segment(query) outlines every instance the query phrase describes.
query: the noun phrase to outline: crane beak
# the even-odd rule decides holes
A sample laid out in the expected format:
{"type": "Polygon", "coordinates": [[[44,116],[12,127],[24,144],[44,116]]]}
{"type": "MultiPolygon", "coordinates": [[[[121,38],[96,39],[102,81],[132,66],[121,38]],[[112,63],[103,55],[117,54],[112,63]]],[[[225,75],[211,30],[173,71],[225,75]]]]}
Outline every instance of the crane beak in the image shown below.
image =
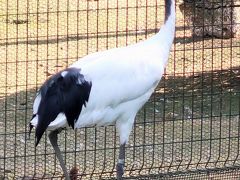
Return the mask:
{"type": "MultiPolygon", "coordinates": [[[[29,127],[28,139],[30,139],[31,132],[34,126],[32,124],[30,120],[29,127]]],[[[31,119],[32,120],[36,115],[33,115],[31,119]]]]}
{"type": "Polygon", "coordinates": [[[29,124],[29,130],[28,139],[30,139],[31,132],[34,126],[30,123],[29,124]]]}

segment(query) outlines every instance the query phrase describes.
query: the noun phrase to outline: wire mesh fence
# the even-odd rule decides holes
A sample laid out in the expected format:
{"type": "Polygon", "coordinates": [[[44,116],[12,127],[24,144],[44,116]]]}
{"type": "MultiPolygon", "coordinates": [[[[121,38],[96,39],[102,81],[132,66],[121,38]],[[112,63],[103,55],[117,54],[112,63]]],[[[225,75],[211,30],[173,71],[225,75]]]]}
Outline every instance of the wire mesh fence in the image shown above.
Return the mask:
{"type": "MultiPolygon", "coordinates": [[[[126,151],[126,166],[125,175],[126,179],[230,179],[238,179],[240,175],[239,167],[240,133],[240,39],[238,28],[240,21],[240,2],[236,0],[221,0],[217,1],[203,0],[201,1],[177,1],[176,6],[177,19],[175,40],[164,76],[156,91],[149,101],[138,114],[126,151]]],[[[66,0],[11,0],[0,0],[0,132],[0,179],[61,179],[63,174],[47,137],[35,149],[34,142],[34,137],[28,137],[28,123],[31,117],[33,99],[39,87],[46,78],[71,64],[79,58],[96,51],[125,46],[146,39],[156,33],[163,22],[164,10],[164,0],[158,0],[66,0]]],[[[108,127],[84,128],[74,131],[67,131],[61,135],[59,140],[68,169],[78,169],[78,179],[107,179],[115,177],[115,167],[119,150],[118,135],[113,125],[108,127]]]]}

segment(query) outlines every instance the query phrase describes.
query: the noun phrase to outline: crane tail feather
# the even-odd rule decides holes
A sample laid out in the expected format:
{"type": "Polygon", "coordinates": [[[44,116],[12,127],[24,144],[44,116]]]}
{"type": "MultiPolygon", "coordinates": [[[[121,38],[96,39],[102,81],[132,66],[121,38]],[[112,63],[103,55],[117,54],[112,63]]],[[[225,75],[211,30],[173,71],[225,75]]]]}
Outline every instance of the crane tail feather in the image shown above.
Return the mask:
{"type": "MultiPolygon", "coordinates": [[[[59,114],[64,113],[64,117],[66,118],[68,125],[74,129],[74,125],[80,114],[83,106],[87,106],[86,105],[88,101],[92,85],[91,82],[86,80],[83,74],[80,73],[80,69],[74,68],[68,68],[54,75],[47,80],[40,89],[39,94],[37,98],[42,97],[39,99],[37,99],[38,106],[39,107],[35,108],[36,114],[32,117],[37,116],[37,124],[30,124],[36,128],[35,136],[36,140],[36,146],[37,146],[43,134],[46,130],[52,121],[53,122],[57,118],[59,114]]],[[[56,126],[57,129],[62,127],[56,126]]],[[[31,125],[29,129],[32,129],[31,125]]],[[[65,126],[65,122],[64,125],[61,126],[65,126]]]]}

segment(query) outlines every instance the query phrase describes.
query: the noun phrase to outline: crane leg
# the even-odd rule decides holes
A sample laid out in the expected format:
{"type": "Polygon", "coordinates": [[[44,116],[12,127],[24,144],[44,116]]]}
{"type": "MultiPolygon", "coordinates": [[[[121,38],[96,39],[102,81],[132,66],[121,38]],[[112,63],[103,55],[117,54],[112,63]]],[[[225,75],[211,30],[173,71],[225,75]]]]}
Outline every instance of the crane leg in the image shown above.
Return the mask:
{"type": "Polygon", "coordinates": [[[70,180],[70,178],[68,172],[64,163],[63,158],[61,154],[61,152],[57,143],[58,138],[58,134],[62,131],[60,130],[54,130],[56,131],[51,131],[49,134],[49,139],[52,145],[58,159],[60,163],[60,165],[64,173],[65,178],[66,180],[70,180]]]}
{"type": "Polygon", "coordinates": [[[124,173],[124,169],[125,153],[125,142],[124,144],[120,145],[119,157],[118,162],[116,167],[117,173],[117,180],[121,180],[123,179],[122,177],[124,173]]]}

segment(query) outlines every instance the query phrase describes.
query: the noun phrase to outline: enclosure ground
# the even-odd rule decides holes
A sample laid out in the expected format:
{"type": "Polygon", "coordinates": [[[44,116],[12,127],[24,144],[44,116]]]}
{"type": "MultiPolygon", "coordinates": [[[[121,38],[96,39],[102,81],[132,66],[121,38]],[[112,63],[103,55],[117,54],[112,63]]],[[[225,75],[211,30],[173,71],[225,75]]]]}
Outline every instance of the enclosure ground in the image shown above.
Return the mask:
{"type": "MultiPolygon", "coordinates": [[[[0,0],[0,123],[0,148],[0,172],[0,179],[4,176],[10,179],[33,178],[52,178],[62,176],[62,172],[53,152],[52,148],[46,136],[37,148],[34,147],[34,133],[28,140],[28,123],[32,114],[32,104],[37,90],[47,77],[66,67],[77,59],[93,52],[128,45],[145,39],[155,34],[163,21],[163,1],[129,1],[128,5],[122,0],[83,1],[43,0],[14,1],[0,0]]],[[[164,77],[155,93],[138,115],[126,152],[126,176],[138,177],[153,174],[160,174],[219,168],[230,166],[239,166],[240,162],[239,154],[240,112],[240,37],[230,39],[200,38],[195,38],[191,36],[190,28],[184,24],[184,18],[177,7],[176,36],[164,77]]],[[[85,128],[75,131],[71,130],[61,134],[59,142],[66,158],[67,169],[77,166],[83,179],[115,177],[115,166],[118,153],[118,137],[114,126],[109,127],[85,128]]],[[[211,173],[211,178],[218,177],[218,174],[211,173]]]]}

